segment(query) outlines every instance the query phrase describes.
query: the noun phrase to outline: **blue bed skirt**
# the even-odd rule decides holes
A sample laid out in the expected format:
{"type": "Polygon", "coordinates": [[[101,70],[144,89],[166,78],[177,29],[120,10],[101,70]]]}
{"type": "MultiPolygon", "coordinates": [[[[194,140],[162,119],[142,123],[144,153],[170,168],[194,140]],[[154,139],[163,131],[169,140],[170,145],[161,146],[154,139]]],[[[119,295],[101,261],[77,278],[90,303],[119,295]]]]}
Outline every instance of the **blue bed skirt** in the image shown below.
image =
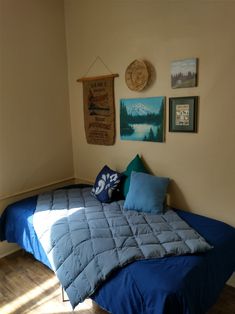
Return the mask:
{"type": "MultiPolygon", "coordinates": [[[[206,239],[214,248],[206,253],[193,255],[162,258],[139,261],[134,262],[115,272],[96,292],[92,297],[99,305],[111,313],[116,314],[197,314],[205,313],[216,301],[225,283],[232,274],[235,269],[235,229],[227,224],[208,218],[180,210],[175,209],[180,216],[206,239]]],[[[4,212],[0,220],[0,238],[17,244],[28,252],[34,255],[35,258],[51,268],[50,264],[38,240],[33,227],[33,214],[36,208],[37,196],[34,196],[10,205],[4,212]]]]}

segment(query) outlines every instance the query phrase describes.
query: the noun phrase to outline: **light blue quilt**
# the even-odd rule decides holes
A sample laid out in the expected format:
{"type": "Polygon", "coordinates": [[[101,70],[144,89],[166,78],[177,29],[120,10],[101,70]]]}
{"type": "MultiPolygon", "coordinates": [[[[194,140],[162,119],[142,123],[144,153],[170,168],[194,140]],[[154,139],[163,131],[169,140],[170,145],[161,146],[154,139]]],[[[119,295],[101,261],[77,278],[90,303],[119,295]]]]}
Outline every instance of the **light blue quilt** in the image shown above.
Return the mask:
{"type": "Polygon", "coordinates": [[[123,201],[106,204],[99,202],[91,193],[91,188],[77,188],[68,190],[64,189],[49,192],[39,195],[33,221],[35,230],[53,268],[68,296],[73,308],[93,293],[99,286],[114,270],[135,260],[155,258],[161,258],[167,256],[189,254],[206,251],[212,247],[194,230],[172,210],[168,210],[162,215],[144,213],[133,211],[127,211],[123,209],[123,201]]]}

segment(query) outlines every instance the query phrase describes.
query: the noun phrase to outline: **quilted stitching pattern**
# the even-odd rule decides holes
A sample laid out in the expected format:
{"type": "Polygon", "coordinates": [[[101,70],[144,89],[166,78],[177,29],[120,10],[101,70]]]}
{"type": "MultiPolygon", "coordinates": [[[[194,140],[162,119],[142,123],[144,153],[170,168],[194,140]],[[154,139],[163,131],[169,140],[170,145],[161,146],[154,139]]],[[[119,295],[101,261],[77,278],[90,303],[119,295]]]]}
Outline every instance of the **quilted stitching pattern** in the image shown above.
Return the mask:
{"type": "Polygon", "coordinates": [[[135,260],[141,259],[156,258],[174,255],[189,254],[197,252],[203,252],[211,248],[209,244],[173,211],[169,210],[163,215],[142,213],[133,211],[124,211],[123,206],[123,201],[114,202],[110,204],[101,203],[91,195],[91,188],[58,190],[39,195],[36,210],[34,216],[34,227],[51,264],[67,294],[73,307],[93,293],[98,286],[103,282],[112,271],[135,260]]]}

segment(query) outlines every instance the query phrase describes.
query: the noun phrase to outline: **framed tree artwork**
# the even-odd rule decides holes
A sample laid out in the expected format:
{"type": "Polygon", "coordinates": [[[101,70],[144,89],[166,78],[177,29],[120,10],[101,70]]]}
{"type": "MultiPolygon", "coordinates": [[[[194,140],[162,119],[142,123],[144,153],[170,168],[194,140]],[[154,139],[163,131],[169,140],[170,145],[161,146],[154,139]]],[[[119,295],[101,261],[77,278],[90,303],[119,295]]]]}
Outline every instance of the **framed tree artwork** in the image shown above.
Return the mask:
{"type": "Polygon", "coordinates": [[[176,60],[171,62],[171,86],[173,89],[180,88],[184,88],[193,87],[197,86],[198,74],[198,59],[196,58],[188,58],[190,59],[176,60]]]}

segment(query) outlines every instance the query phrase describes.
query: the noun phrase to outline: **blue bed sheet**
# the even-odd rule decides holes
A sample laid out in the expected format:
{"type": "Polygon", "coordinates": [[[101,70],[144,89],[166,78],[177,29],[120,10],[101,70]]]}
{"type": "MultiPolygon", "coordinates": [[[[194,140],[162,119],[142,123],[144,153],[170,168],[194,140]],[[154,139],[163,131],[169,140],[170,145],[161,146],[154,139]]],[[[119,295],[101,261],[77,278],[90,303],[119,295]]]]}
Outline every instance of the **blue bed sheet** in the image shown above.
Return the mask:
{"type": "MultiPolygon", "coordinates": [[[[92,297],[99,305],[114,314],[201,314],[206,312],[216,301],[224,285],[235,269],[235,229],[227,224],[208,218],[180,210],[176,210],[179,215],[205,238],[215,248],[204,254],[172,257],[139,261],[134,262],[115,272],[96,292],[92,297]]],[[[49,267],[51,266],[38,240],[34,230],[32,220],[34,211],[36,206],[37,196],[34,196],[11,205],[5,210],[0,220],[0,238],[9,242],[13,242],[18,244],[27,251],[31,253],[40,261],[49,267]]]]}
{"type": "Polygon", "coordinates": [[[0,219],[0,240],[6,240],[9,242],[16,243],[22,248],[26,251],[34,255],[36,259],[40,261],[51,269],[51,266],[43,249],[38,239],[33,227],[33,214],[35,210],[37,201],[37,196],[34,196],[15,203],[7,207],[0,219]]]}
{"type": "Polygon", "coordinates": [[[225,283],[235,269],[235,229],[223,223],[207,218],[183,211],[177,210],[178,214],[202,235],[207,240],[215,247],[205,254],[171,257],[160,259],[137,261],[117,272],[97,291],[93,298],[97,303],[104,307],[112,313],[119,314],[133,313],[160,314],[201,314],[206,312],[216,301],[225,283]]]}

